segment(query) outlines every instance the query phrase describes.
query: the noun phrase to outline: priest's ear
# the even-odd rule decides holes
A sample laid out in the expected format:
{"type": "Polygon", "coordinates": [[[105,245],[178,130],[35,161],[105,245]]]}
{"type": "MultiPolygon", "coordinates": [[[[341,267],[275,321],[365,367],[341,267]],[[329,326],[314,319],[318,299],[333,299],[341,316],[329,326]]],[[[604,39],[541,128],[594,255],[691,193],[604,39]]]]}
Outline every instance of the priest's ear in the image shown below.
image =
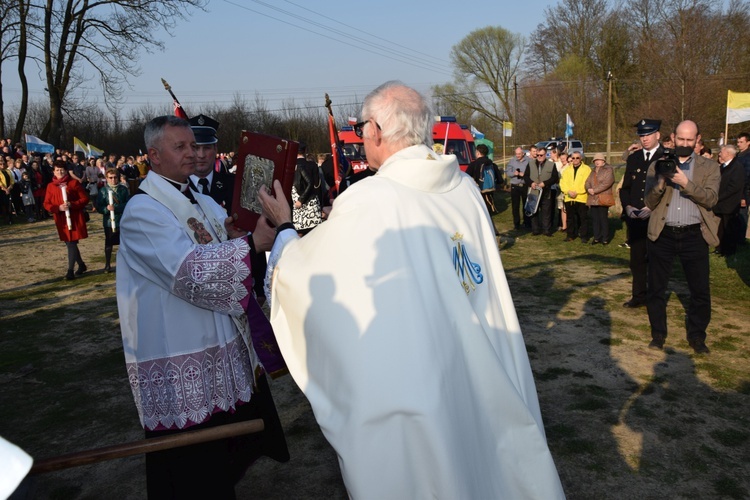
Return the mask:
{"type": "Polygon", "coordinates": [[[161,165],[159,151],[156,147],[151,147],[147,149],[148,157],[149,160],[152,164],[161,165]]]}

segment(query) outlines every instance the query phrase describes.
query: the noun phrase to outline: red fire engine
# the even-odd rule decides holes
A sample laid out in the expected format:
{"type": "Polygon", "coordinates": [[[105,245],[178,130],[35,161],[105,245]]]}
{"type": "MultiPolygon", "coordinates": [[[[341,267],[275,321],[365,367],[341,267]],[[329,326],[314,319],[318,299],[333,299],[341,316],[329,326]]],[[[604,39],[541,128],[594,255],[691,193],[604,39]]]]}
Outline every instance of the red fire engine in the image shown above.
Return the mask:
{"type": "MultiPolygon", "coordinates": [[[[461,170],[465,171],[469,163],[476,158],[475,153],[474,140],[467,126],[458,124],[454,116],[436,116],[432,134],[433,142],[442,145],[444,154],[456,154],[461,170]]],[[[366,156],[362,139],[356,136],[352,126],[345,126],[340,129],[339,136],[343,150],[355,173],[368,168],[366,156]]]]}

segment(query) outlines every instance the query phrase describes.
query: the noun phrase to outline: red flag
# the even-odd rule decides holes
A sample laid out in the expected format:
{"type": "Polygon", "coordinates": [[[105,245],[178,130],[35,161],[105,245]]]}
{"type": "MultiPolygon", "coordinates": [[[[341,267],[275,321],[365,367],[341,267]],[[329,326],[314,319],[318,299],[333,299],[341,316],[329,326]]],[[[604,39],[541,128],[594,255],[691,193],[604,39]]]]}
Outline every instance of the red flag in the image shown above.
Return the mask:
{"type": "Polygon", "coordinates": [[[181,105],[175,98],[174,100],[174,115],[181,118],[188,121],[188,117],[181,105]]]}
{"type": "Polygon", "coordinates": [[[326,92],[325,96],[326,102],[325,106],[329,111],[328,120],[329,136],[331,143],[332,156],[334,168],[335,187],[337,192],[341,181],[348,171],[349,169],[349,163],[343,152],[343,149],[339,140],[336,125],[331,106],[332,102],[326,92]]]}
{"type": "Polygon", "coordinates": [[[185,120],[188,120],[188,116],[182,107],[175,95],[172,91],[170,85],[162,78],[161,80],[165,88],[170,94],[173,99],[174,111],[174,115],[185,120]]]}
{"type": "Polygon", "coordinates": [[[340,168],[338,154],[338,147],[337,134],[334,119],[332,114],[328,114],[328,121],[329,135],[331,143],[332,156],[334,169],[334,176],[336,189],[338,190],[341,181],[340,172],[340,168]]]}

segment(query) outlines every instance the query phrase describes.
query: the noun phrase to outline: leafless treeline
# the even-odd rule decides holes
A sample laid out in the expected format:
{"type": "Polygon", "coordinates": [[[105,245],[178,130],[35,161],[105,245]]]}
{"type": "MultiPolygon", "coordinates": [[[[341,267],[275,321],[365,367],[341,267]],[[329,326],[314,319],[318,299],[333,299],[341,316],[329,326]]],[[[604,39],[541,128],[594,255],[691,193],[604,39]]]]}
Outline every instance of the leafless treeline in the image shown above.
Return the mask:
{"type": "MultiPolygon", "coordinates": [[[[564,133],[566,112],[570,114],[576,124],[575,135],[587,142],[605,143],[607,129],[608,73],[612,79],[613,141],[628,141],[633,138],[633,123],[644,117],[662,119],[666,131],[687,117],[697,121],[707,139],[715,138],[724,130],[727,90],[750,92],[750,6],[746,0],[628,0],[617,2],[602,0],[562,0],[546,9],[535,32],[527,39],[503,29],[488,38],[486,32],[481,34],[488,49],[475,65],[466,55],[480,29],[472,33],[453,48],[452,57],[456,71],[456,83],[435,87],[435,94],[441,108],[459,115],[463,121],[472,122],[493,140],[500,138],[500,121],[506,119],[515,122],[517,135],[512,142],[527,143],[564,133]]],[[[730,136],[740,131],[743,125],[730,126],[730,136]]]]}

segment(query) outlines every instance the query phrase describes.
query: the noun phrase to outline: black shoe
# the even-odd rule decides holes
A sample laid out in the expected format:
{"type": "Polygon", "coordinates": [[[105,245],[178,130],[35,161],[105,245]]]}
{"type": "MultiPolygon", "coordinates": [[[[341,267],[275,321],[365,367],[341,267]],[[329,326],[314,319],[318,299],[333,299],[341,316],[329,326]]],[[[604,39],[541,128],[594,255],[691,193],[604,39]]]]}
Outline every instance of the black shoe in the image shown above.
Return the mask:
{"type": "Polygon", "coordinates": [[[610,242],[605,240],[601,242],[602,245],[607,246],[609,243],[610,242]]]}
{"type": "Polygon", "coordinates": [[[84,264],[80,265],[79,266],[78,270],[74,273],[77,275],[79,275],[79,276],[83,274],[87,271],[87,267],[84,262],[84,264]]]}
{"type": "Polygon", "coordinates": [[[663,349],[664,341],[662,340],[653,339],[649,344],[647,348],[657,350],[661,350],[663,349]]]}
{"type": "Polygon", "coordinates": [[[575,241],[575,238],[571,237],[567,237],[563,240],[566,242],[570,242],[575,241]]]}
{"type": "Polygon", "coordinates": [[[72,269],[70,269],[69,271],[68,269],[66,276],[65,274],[65,279],[68,280],[73,280],[75,279],[75,275],[72,269]]]}
{"type": "Polygon", "coordinates": [[[520,230],[522,228],[521,224],[515,224],[514,227],[515,230],[520,230]]]}
{"type": "Polygon", "coordinates": [[[533,237],[534,236],[538,236],[542,234],[543,233],[536,233],[532,232],[533,237]]]}
{"type": "Polygon", "coordinates": [[[553,235],[553,233],[544,233],[544,235],[548,237],[552,237],[553,235]]]}
{"type": "Polygon", "coordinates": [[[602,243],[598,240],[594,239],[595,240],[592,240],[590,244],[593,246],[602,243]]]}
{"type": "Polygon", "coordinates": [[[589,240],[587,239],[582,239],[581,241],[583,245],[589,244],[589,240]]]}
{"type": "Polygon", "coordinates": [[[104,269],[105,272],[107,273],[111,273],[112,271],[112,270],[110,265],[106,265],[104,269]]]}
{"type": "Polygon", "coordinates": [[[622,307],[631,308],[638,308],[646,306],[645,302],[637,301],[634,299],[630,299],[630,300],[624,303],[622,307]]]}
{"type": "Polygon", "coordinates": [[[696,354],[709,354],[710,352],[709,348],[706,346],[704,341],[692,341],[694,342],[689,342],[690,345],[693,349],[696,354]]]}

